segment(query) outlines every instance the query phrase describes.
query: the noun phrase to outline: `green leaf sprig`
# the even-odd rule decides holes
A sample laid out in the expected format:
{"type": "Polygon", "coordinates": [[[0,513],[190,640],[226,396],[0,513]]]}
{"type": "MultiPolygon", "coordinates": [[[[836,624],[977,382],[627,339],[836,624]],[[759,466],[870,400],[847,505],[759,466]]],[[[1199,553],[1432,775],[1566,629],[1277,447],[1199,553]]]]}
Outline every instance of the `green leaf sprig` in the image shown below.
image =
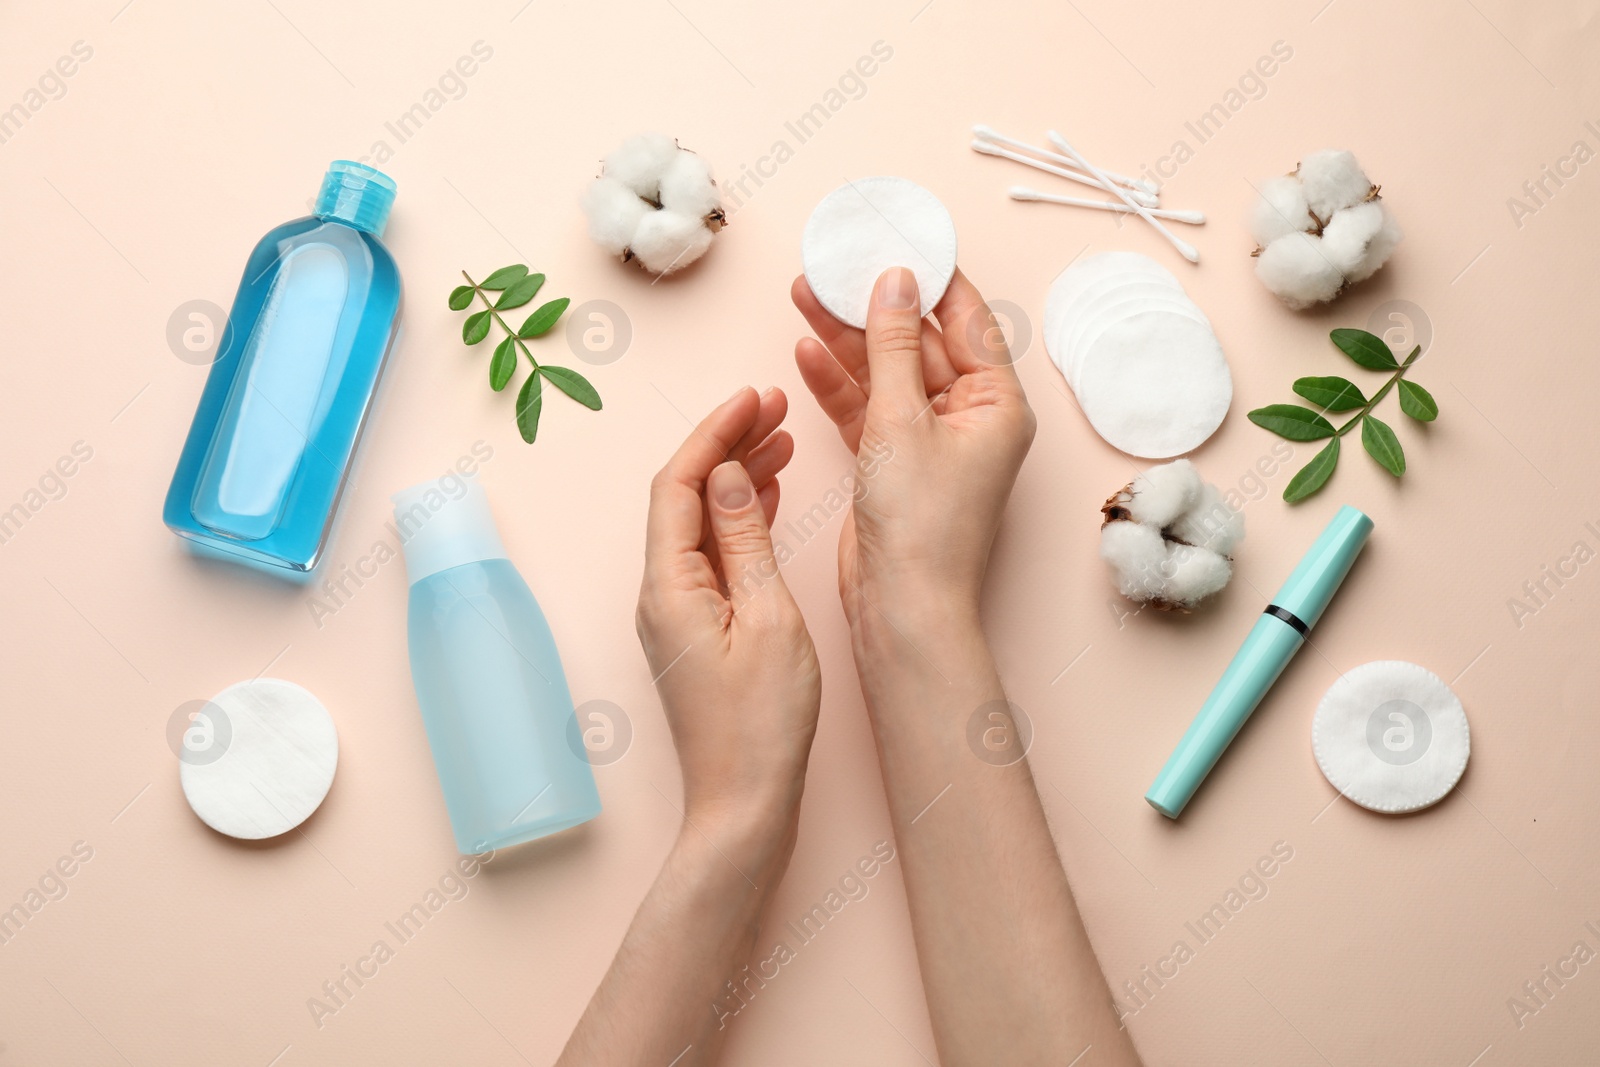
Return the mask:
{"type": "Polygon", "coordinates": [[[571,302],[564,297],[541,304],[515,331],[500,315],[529,304],[545,282],[544,274],[529,273],[527,266],[519,264],[497,269],[480,283],[462,270],[468,284],[456,287],[449,296],[449,309],[464,312],[477,298],[485,307],[469,315],[463,323],[462,338],[469,347],[483,342],[496,324],[507,334],[495,347],[490,364],[490,386],[499,393],[510,383],[518,364],[519,350],[534,368],[518,393],[515,415],[520,434],[527,443],[536,441],[543,401],[542,381],[546,380],[574,400],[593,411],[602,409],[600,394],[584,376],[568,368],[539,363],[526,343],[551,331],[571,302]],[[491,300],[489,293],[499,294],[491,300]]]}
{"type": "Polygon", "coordinates": [[[1248,412],[1250,421],[1291,441],[1330,440],[1289,482],[1282,495],[1290,504],[1307,498],[1325,486],[1339,460],[1341,439],[1359,424],[1363,447],[1377,462],[1398,479],[1406,471],[1406,458],[1394,429],[1371,413],[1391,390],[1398,390],[1401,412],[1415,420],[1429,423],[1438,417],[1438,405],[1428,391],[1405,376],[1422,351],[1416,346],[1403,362],[1398,362],[1386,342],[1366,330],[1337,328],[1329,334],[1334,344],[1358,365],[1371,370],[1392,372],[1389,379],[1369,401],[1355,384],[1342,376],[1306,377],[1295,380],[1292,389],[1297,395],[1319,406],[1315,409],[1295,404],[1275,404],[1248,412]],[[1324,414],[1355,411],[1355,415],[1336,428],[1324,414]]]}

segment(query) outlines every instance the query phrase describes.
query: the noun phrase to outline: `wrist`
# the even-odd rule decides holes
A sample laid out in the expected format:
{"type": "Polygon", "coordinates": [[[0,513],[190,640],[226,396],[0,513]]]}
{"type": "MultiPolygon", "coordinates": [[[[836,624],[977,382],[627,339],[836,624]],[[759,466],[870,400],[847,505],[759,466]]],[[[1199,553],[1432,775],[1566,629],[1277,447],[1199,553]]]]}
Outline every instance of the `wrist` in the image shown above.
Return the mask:
{"type": "Polygon", "coordinates": [[[865,583],[852,598],[855,608],[848,613],[853,647],[860,669],[882,660],[915,655],[919,651],[930,657],[936,654],[966,655],[976,648],[986,648],[976,592],[938,588],[929,583],[912,583],[887,586],[882,583],[865,583]]]}
{"type": "Polygon", "coordinates": [[[798,804],[792,805],[752,804],[739,808],[722,805],[701,805],[687,809],[675,848],[698,853],[708,848],[716,857],[715,863],[734,871],[734,877],[764,889],[776,884],[786,867],[798,835],[798,804]]]}

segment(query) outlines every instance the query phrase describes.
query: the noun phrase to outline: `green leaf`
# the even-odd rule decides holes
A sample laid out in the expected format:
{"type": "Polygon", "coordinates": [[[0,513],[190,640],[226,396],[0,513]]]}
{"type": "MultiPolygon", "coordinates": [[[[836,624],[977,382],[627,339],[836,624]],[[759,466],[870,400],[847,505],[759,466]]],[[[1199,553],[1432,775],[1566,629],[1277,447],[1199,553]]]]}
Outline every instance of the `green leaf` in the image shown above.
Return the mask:
{"type": "Polygon", "coordinates": [[[459,286],[452,290],[449,299],[450,310],[457,311],[463,310],[469,306],[474,296],[474,290],[472,286],[459,286]]]}
{"type": "Polygon", "coordinates": [[[1297,405],[1277,404],[1250,411],[1247,416],[1253,423],[1290,440],[1303,441],[1315,440],[1333,436],[1336,430],[1320,413],[1297,405]]]}
{"type": "Polygon", "coordinates": [[[518,394],[516,410],[516,421],[522,437],[528,443],[533,443],[536,439],[540,415],[542,408],[542,388],[540,374],[531,374],[518,394]]]}
{"type": "Polygon", "coordinates": [[[491,388],[497,392],[503,390],[511,378],[517,366],[516,338],[508,336],[497,346],[491,363],[490,374],[491,388]]]}
{"type": "Polygon", "coordinates": [[[532,274],[521,279],[506,289],[496,302],[495,307],[500,310],[508,310],[523,306],[531,301],[542,285],[545,279],[544,274],[532,274]]]}
{"type": "Polygon", "coordinates": [[[1318,492],[1328,480],[1336,466],[1340,453],[1340,439],[1336,436],[1308,463],[1290,481],[1282,494],[1285,501],[1295,503],[1318,492]]]}
{"type": "Polygon", "coordinates": [[[1361,407],[1368,402],[1358,387],[1348,380],[1340,376],[1306,377],[1295,380],[1292,388],[1295,393],[1328,411],[1341,412],[1361,407]]]}
{"type": "Polygon", "coordinates": [[[1397,477],[1402,476],[1406,468],[1406,462],[1402,448],[1392,428],[1369,414],[1364,418],[1362,428],[1362,442],[1368,453],[1393,475],[1397,477]]]}
{"type": "Polygon", "coordinates": [[[495,271],[481,284],[481,288],[492,290],[504,290],[528,275],[528,267],[519,264],[502,268],[495,271]]]}
{"type": "Polygon", "coordinates": [[[475,345],[482,341],[488,334],[491,322],[491,311],[485,310],[469,316],[463,326],[463,339],[467,345],[475,345]]]}
{"type": "Polygon", "coordinates": [[[1382,339],[1367,331],[1358,329],[1334,329],[1330,334],[1333,343],[1356,363],[1369,369],[1378,370],[1393,370],[1399,366],[1389,346],[1382,339]]]}
{"type": "Polygon", "coordinates": [[[556,366],[541,365],[539,371],[554,385],[574,400],[593,410],[600,410],[602,406],[601,398],[590,382],[579,373],[568,368],[556,366]]]}
{"type": "Polygon", "coordinates": [[[518,331],[518,336],[525,339],[541,336],[549,331],[570,304],[570,299],[563,297],[544,304],[528,317],[518,331]]]}
{"type": "Polygon", "coordinates": [[[1407,415],[1419,421],[1430,422],[1437,418],[1439,411],[1437,403],[1428,391],[1421,386],[1402,377],[1398,383],[1399,399],[1401,410],[1407,415]]]}

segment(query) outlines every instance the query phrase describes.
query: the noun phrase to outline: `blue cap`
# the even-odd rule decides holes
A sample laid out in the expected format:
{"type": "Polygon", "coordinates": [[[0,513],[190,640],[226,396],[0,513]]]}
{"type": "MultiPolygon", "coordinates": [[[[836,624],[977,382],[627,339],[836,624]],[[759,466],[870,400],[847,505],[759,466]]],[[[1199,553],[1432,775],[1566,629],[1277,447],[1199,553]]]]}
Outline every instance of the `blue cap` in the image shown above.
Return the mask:
{"type": "Polygon", "coordinates": [[[1308,628],[1316,625],[1365,544],[1374,525],[1372,519],[1357,509],[1345,504],[1336,514],[1301,560],[1279,591],[1272,604],[1296,617],[1308,628]]]}
{"type": "Polygon", "coordinates": [[[315,204],[314,215],[336,218],[377,237],[381,237],[396,195],[396,184],[389,176],[374,168],[354,161],[340,160],[330,164],[315,204]]]}

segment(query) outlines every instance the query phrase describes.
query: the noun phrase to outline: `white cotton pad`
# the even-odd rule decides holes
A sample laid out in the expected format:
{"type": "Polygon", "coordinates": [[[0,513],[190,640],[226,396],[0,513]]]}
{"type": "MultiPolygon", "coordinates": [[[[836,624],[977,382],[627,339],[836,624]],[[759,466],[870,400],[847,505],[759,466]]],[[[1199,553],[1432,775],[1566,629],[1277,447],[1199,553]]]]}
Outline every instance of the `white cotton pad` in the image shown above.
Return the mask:
{"type": "Polygon", "coordinates": [[[1080,375],[1083,359],[1100,335],[1108,328],[1133,315],[1148,311],[1166,311],[1189,318],[1210,329],[1210,323],[1194,304],[1181,293],[1146,283],[1128,285],[1109,295],[1098,307],[1078,317],[1076,323],[1068,327],[1064,346],[1068,379],[1075,387],[1080,375]]]}
{"type": "Polygon", "coordinates": [[[1469,726],[1460,701],[1446,683],[1421,666],[1403,661],[1376,661],[1348,671],[1327,691],[1314,717],[1312,735],[1315,758],[1326,777],[1345,797],[1366,808],[1385,813],[1407,813],[1438,803],[1456,784],[1464,772],[1470,749],[1469,726]]]}
{"type": "Polygon", "coordinates": [[[206,731],[207,743],[204,747],[186,745],[180,761],[180,783],[190,806],[205,824],[230,837],[253,840],[275,837],[301,824],[317,809],[331,787],[338,758],[338,738],[331,716],[317,698],[297,684],[275,679],[258,679],[233,685],[210,700],[187,728],[206,731]],[[190,751],[205,753],[192,759],[190,751]]]}
{"type": "Polygon", "coordinates": [[[1106,264],[1103,256],[1095,256],[1063,272],[1061,294],[1064,309],[1070,313],[1104,293],[1132,284],[1156,284],[1181,293],[1181,285],[1171,274],[1152,261],[1145,267],[1122,263],[1106,264]]]}
{"type": "Polygon", "coordinates": [[[1064,343],[1063,328],[1081,312],[1083,301],[1125,284],[1140,282],[1163,284],[1181,293],[1181,286],[1171,274],[1147,257],[1131,253],[1108,252],[1092,256],[1063,270],[1054,280],[1047,295],[1042,323],[1043,337],[1047,348],[1059,366],[1065,350],[1059,347],[1064,343]]]}
{"type": "Polygon", "coordinates": [[[911,181],[896,177],[869,177],[848,182],[823,198],[813,211],[802,234],[802,265],[808,284],[824,308],[845,324],[864,329],[873,288],[880,275],[893,266],[907,267],[915,274],[920,293],[922,314],[926,316],[941,299],[954,274],[956,262],[956,231],[948,210],[932,193],[911,181]]]}
{"type": "Polygon", "coordinates": [[[1220,425],[1232,400],[1231,377],[1221,348],[1209,327],[1187,316],[1167,311],[1148,311],[1128,317],[1107,328],[1084,355],[1079,369],[1077,393],[1080,405],[1097,433],[1115,448],[1140,458],[1162,459],[1185,454],[1204,442],[1220,425]]]}

